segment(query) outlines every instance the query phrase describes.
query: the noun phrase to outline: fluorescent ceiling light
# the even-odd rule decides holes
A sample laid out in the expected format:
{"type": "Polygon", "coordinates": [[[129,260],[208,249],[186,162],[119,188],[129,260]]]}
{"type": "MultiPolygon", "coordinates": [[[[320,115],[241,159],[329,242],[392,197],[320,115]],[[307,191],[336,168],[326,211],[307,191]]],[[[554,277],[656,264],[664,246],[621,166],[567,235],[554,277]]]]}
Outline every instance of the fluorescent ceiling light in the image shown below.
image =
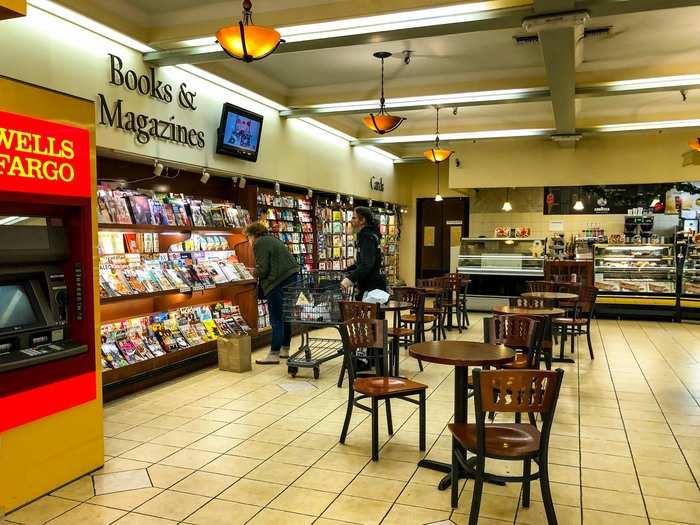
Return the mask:
{"type": "Polygon", "coordinates": [[[639,90],[658,90],[687,87],[687,86],[700,85],[700,75],[678,75],[673,76],[645,78],[616,81],[581,85],[577,87],[577,94],[586,94],[593,92],[603,91],[607,93],[613,93],[618,91],[623,92],[639,90]]]}
{"type": "Polygon", "coordinates": [[[700,119],[689,119],[687,120],[655,121],[646,122],[600,125],[584,129],[583,132],[606,133],[632,131],[644,131],[664,129],[689,128],[700,127],[700,119]]]}
{"type": "MultiPolygon", "coordinates": [[[[467,22],[475,19],[475,13],[505,8],[524,4],[519,1],[491,0],[487,1],[464,3],[457,5],[354,18],[276,28],[284,40],[289,43],[372,33],[467,22]]],[[[206,46],[214,44],[211,36],[195,39],[185,41],[190,46],[206,46]]]]}
{"type": "Polygon", "coordinates": [[[18,224],[27,220],[28,218],[29,217],[15,216],[7,216],[9,217],[4,217],[0,218],[0,226],[6,226],[18,224]]]}
{"type": "MultiPolygon", "coordinates": [[[[448,133],[441,133],[440,136],[441,141],[446,142],[453,140],[472,140],[502,138],[528,137],[537,136],[548,136],[556,130],[549,128],[534,128],[532,129],[516,129],[466,132],[448,133]]],[[[352,145],[377,144],[394,144],[415,143],[434,142],[435,138],[435,134],[426,134],[422,135],[389,136],[366,139],[361,139],[351,142],[352,145]]]]}
{"type": "Polygon", "coordinates": [[[26,0],[30,6],[46,12],[116,42],[143,53],[146,52],[155,51],[155,49],[107,26],[82,15],[70,9],[64,7],[50,0],[26,0]]]}

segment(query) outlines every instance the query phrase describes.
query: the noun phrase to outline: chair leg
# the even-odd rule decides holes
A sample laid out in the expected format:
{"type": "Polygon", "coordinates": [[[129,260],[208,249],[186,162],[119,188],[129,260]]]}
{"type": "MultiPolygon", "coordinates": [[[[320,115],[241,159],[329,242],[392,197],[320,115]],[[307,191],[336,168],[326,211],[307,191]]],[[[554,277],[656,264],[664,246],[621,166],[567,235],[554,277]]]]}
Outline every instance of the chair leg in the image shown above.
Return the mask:
{"type": "Polygon", "coordinates": [[[378,449],[379,435],[379,430],[378,399],[374,396],[371,401],[371,407],[372,411],[371,415],[372,425],[372,461],[378,461],[379,457],[378,449]]]}
{"type": "Polygon", "coordinates": [[[571,334],[571,343],[570,341],[571,349],[570,351],[573,355],[575,351],[575,341],[577,337],[576,331],[576,327],[572,325],[571,334]]]}
{"type": "Polygon", "coordinates": [[[418,362],[419,366],[419,370],[422,372],[424,370],[422,361],[419,358],[418,362]]]}
{"type": "Polygon", "coordinates": [[[516,412],[515,415],[515,422],[516,424],[520,424],[522,421],[522,415],[520,412],[516,412]]]}
{"type": "Polygon", "coordinates": [[[560,358],[563,358],[564,356],[566,337],[566,327],[562,327],[560,334],[560,358]]]}
{"type": "Polygon", "coordinates": [[[386,399],[385,400],[385,405],[387,421],[388,433],[389,435],[393,435],[393,425],[391,408],[390,399],[388,398],[386,399]]]}
{"type": "Polygon", "coordinates": [[[457,445],[456,441],[453,437],[452,453],[451,478],[451,504],[452,508],[458,508],[459,490],[459,477],[460,465],[458,460],[459,448],[457,445]]]}
{"type": "Polygon", "coordinates": [[[400,348],[399,337],[394,337],[392,341],[391,358],[393,364],[393,368],[390,364],[390,371],[392,371],[394,376],[399,376],[399,368],[400,348]]]}
{"type": "Polygon", "coordinates": [[[426,395],[425,391],[419,392],[419,450],[424,451],[426,450],[426,395]]]}
{"type": "Polygon", "coordinates": [[[524,460],[523,471],[522,498],[522,503],[525,508],[530,507],[530,487],[531,465],[531,459],[524,460]]]}
{"type": "Polygon", "coordinates": [[[469,520],[469,525],[478,525],[478,522],[483,485],[484,472],[485,466],[485,458],[479,456],[477,463],[477,467],[475,475],[473,493],[470,515],[469,520]]]}
{"type": "Polygon", "coordinates": [[[589,353],[591,360],[595,359],[594,358],[594,355],[592,345],[590,331],[590,320],[587,325],[586,334],[589,353]]]}
{"type": "Polygon", "coordinates": [[[540,459],[539,466],[539,471],[541,491],[547,519],[548,525],[557,525],[557,521],[549,484],[548,467],[546,457],[540,459]]]}
{"type": "Polygon", "coordinates": [[[536,426],[536,418],[534,413],[530,412],[528,414],[529,423],[534,426],[536,426]]]}
{"type": "Polygon", "coordinates": [[[347,368],[346,359],[344,356],[343,361],[341,367],[337,385],[338,388],[342,388],[344,378],[347,368]]]}
{"type": "Polygon", "coordinates": [[[352,415],[354,401],[352,395],[348,400],[348,405],[346,411],[346,416],[343,425],[339,442],[344,445],[346,439],[348,430],[352,415]]]}

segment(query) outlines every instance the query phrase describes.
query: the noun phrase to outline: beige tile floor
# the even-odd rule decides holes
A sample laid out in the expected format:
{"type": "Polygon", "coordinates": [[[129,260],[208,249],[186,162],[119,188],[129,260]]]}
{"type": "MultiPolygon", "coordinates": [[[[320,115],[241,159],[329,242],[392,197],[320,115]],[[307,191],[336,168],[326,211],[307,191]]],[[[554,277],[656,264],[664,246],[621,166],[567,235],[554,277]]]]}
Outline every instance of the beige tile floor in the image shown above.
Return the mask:
{"type": "MultiPolygon", "coordinates": [[[[337,444],[344,414],[346,390],[336,388],[339,360],[324,365],[319,381],[305,377],[289,378],[285,366],[255,367],[251,373],[237,374],[208,369],[105,406],[105,466],[100,471],[80,479],[7,516],[7,523],[162,525],[180,523],[197,525],[266,524],[421,524],[450,520],[457,524],[467,524],[472,481],[462,485],[459,509],[452,511],[448,493],[435,489],[440,474],[416,467],[419,454],[415,405],[393,402],[395,433],[391,438],[383,425],[379,463],[370,462],[370,427],[366,414],[355,412],[346,446],[337,444]]],[[[700,524],[700,325],[603,320],[595,322],[593,338],[596,359],[591,361],[584,347],[577,355],[577,364],[563,366],[566,371],[551,442],[551,479],[559,524],[621,525],[687,523],[700,524]]],[[[427,419],[429,458],[449,460],[450,440],[445,428],[452,414],[453,381],[451,368],[428,364],[420,374],[415,361],[404,356],[402,372],[430,385],[427,419]]],[[[545,524],[539,488],[535,486],[530,508],[519,507],[520,486],[486,486],[482,503],[480,524],[545,524]]],[[[472,328],[460,335],[455,330],[449,337],[481,340],[480,316],[474,315],[472,328]]],[[[500,463],[490,468],[517,471],[518,466],[500,463]]]]}

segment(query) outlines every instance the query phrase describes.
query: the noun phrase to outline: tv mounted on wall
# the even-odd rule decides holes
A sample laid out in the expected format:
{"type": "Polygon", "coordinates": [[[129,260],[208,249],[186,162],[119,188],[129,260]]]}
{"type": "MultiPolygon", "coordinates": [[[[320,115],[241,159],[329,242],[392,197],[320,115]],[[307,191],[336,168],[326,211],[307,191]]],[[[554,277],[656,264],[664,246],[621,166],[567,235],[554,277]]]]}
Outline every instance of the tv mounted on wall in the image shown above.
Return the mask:
{"type": "Polygon", "coordinates": [[[263,120],[263,116],[251,112],[230,104],[224,104],[219,128],[216,152],[254,162],[257,161],[263,120]]]}

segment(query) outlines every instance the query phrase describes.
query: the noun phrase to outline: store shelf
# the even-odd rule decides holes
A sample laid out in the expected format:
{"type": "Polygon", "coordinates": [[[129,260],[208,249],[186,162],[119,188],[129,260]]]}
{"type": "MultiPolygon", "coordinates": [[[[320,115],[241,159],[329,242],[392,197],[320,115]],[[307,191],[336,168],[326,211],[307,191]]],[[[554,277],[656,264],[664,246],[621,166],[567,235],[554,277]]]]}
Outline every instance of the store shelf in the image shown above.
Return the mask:
{"type": "Polygon", "coordinates": [[[128,224],[100,223],[97,227],[101,230],[132,232],[178,233],[188,233],[199,232],[215,234],[243,234],[244,228],[239,228],[208,226],[188,226],[166,225],[134,224],[128,224]]]}
{"type": "Polygon", "coordinates": [[[108,297],[99,299],[101,304],[108,304],[125,301],[152,298],[184,293],[190,294],[197,292],[205,292],[209,290],[230,288],[254,285],[258,282],[254,279],[250,280],[244,280],[234,281],[217,285],[213,287],[192,289],[176,289],[143,294],[133,294],[114,297],[108,297]]]}

